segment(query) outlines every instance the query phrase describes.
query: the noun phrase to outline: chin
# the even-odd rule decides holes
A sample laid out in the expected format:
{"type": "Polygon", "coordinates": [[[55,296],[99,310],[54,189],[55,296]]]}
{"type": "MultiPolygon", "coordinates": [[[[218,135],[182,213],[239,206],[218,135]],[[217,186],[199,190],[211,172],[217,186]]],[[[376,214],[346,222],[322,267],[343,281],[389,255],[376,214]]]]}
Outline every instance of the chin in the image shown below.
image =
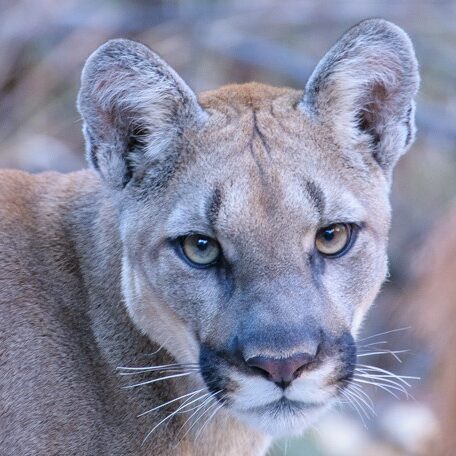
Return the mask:
{"type": "Polygon", "coordinates": [[[235,415],[238,419],[254,429],[273,438],[289,437],[302,435],[321,415],[331,407],[331,403],[322,404],[312,403],[303,403],[292,401],[284,398],[262,406],[243,410],[231,410],[231,413],[235,415]]]}

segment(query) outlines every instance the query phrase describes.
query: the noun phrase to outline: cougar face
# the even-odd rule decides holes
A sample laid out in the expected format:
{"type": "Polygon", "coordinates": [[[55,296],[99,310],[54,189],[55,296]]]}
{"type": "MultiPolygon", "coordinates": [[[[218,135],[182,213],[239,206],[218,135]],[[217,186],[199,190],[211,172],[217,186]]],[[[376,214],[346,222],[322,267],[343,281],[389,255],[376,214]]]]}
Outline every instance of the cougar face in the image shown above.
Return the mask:
{"type": "Polygon", "coordinates": [[[363,318],[383,282],[387,270],[386,247],[390,216],[388,197],[392,168],[414,137],[413,100],[418,84],[417,65],[409,39],[400,28],[381,20],[367,20],[347,32],[316,68],[303,92],[252,84],[228,86],[196,97],[175,72],[157,56],[142,45],[124,40],[109,41],[90,57],[83,74],[78,106],[85,120],[88,157],[111,190],[118,209],[123,251],[122,288],[131,318],[144,333],[171,353],[178,363],[197,363],[200,374],[182,379],[207,388],[227,413],[270,435],[300,433],[349,384],[356,361],[356,335],[363,318]]]}

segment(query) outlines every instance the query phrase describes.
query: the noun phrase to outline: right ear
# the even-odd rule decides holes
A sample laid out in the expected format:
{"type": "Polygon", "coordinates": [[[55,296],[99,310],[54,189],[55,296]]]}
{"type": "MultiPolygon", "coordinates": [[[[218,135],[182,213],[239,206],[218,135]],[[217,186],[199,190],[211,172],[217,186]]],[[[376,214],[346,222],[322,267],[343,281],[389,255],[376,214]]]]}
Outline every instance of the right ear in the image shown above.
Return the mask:
{"type": "Polygon", "coordinates": [[[332,126],[334,132],[346,142],[351,141],[352,145],[363,143],[368,145],[371,155],[389,177],[400,156],[405,153],[413,141],[415,132],[414,111],[414,100],[419,84],[418,66],[412,43],[406,33],[396,25],[381,19],[369,19],[361,22],[345,33],[320,62],[309,79],[300,108],[313,117],[332,126]]]}
{"type": "Polygon", "coordinates": [[[117,189],[122,189],[131,181],[139,182],[145,174],[155,167],[158,171],[164,168],[163,161],[173,160],[178,152],[179,140],[184,127],[195,125],[205,120],[206,114],[198,104],[196,96],[171,67],[147,47],[139,43],[123,39],[116,39],[108,42],[96,50],[88,59],[82,72],[81,83],[78,99],[78,108],[83,118],[88,161],[108,184],[117,189]]]}

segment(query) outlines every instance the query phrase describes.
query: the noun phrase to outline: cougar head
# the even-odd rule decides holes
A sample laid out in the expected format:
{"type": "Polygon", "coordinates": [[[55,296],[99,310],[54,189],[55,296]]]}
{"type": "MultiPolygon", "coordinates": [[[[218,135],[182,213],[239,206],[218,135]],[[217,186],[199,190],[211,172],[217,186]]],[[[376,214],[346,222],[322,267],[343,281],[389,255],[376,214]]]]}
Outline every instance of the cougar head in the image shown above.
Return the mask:
{"type": "Polygon", "coordinates": [[[168,350],[179,363],[198,363],[198,378],[231,415],[270,435],[299,433],[337,397],[352,377],[356,358],[356,333],[387,272],[386,246],[390,219],[389,192],[393,167],[414,139],[414,101],[419,79],[412,43],[400,28],[383,20],[366,20],[352,28],[334,45],[312,73],[304,92],[255,84],[232,85],[196,96],[176,72],[146,46],[126,40],[112,40],[102,46],[86,61],[78,103],[83,118],[88,160],[101,177],[119,212],[119,228],[123,246],[123,291],[130,316],[139,329],[168,350]]]}

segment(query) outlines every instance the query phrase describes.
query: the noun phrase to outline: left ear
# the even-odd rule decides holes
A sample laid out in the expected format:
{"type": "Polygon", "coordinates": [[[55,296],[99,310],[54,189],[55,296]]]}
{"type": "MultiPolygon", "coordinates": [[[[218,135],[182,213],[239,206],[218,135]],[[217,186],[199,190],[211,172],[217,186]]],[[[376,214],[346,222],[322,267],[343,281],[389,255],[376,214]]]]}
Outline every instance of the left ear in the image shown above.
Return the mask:
{"type": "Polygon", "coordinates": [[[414,110],[414,100],[419,84],[418,66],[412,44],[408,36],[402,29],[391,23],[380,19],[368,19],[351,28],[330,50],[315,69],[308,82],[300,107],[323,122],[329,122],[337,132],[338,137],[349,137],[353,144],[368,140],[372,151],[373,157],[389,176],[398,159],[409,147],[413,141],[415,133],[414,110]]]}
{"type": "Polygon", "coordinates": [[[87,60],[82,73],[81,86],[78,97],[78,108],[84,120],[83,130],[86,141],[87,157],[90,164],[99,174],[105,183],[113,189],[122,190],[130,184],[139,184],[146,174],[165,178],[170,174],[182,146],[182,133],[185,129],[202,123],[207,116],[198,103],[196,95],[169,65],[150,49],[139,43],[123,39],[116,39],[107,42],[96,50],[87,60]]]}

